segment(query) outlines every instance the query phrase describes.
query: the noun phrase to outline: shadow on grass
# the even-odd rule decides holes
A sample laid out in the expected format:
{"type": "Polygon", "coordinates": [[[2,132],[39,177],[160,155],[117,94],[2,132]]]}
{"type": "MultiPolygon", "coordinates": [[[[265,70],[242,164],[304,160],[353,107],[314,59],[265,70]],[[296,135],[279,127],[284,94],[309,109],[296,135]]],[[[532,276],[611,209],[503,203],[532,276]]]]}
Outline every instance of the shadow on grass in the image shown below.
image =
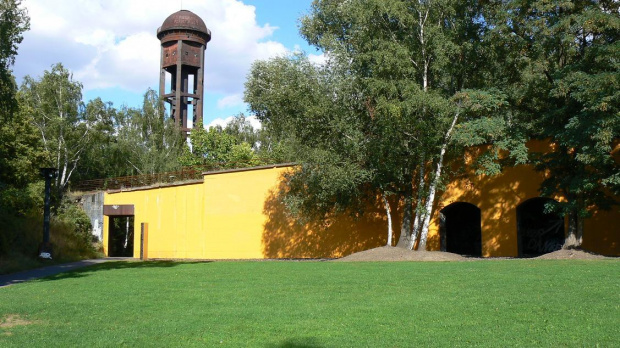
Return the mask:
{"type": "Polygon", "coordinates": [[[295,338],[289,339],[284,342],[278,344],[272,345],[269,347],[278,348],[320,348],[324,345],[319,344],[316,338],[312,337],[305,337],[303,338],[295,338]]]}
{"type": "MultiPolygon", "coordinates": [[[[43,278],[39,281],[50,281],[73,278],[83,278],[95,273],[113,270],[132,269],[155,268],[169,268],[187,264],[194,264],[200,262],[194,261],[145,261],[134,260],[130,261],[110,261],[81,268],[71,271],[60,273],[43,278]]],[[[202,261],[199,263],[210,262],[208,261],[202,261]]]]}

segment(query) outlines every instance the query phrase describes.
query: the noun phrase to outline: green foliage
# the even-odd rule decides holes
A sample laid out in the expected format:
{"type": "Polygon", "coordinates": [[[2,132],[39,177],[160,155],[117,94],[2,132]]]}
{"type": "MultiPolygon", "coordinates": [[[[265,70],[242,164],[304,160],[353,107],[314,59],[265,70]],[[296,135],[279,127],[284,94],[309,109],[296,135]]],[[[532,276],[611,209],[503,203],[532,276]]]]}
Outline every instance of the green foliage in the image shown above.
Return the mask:
{"type": "Polygon", "coordinates": [[[464,90],[456,94],[453,99],[462,110],[462,122],[457,125],[452,139],[455,145],[460,147],[487,146],[489,150],[483,153],[476,160],[477,174],[494,175],[501,173],[503,167],[528,163],[529,159],[526,133],[515,123],[514,116],[510,108],[507,95],[501,90],[497,88],[488,88],[490,89],[464,90]],[[500,156],[501,152],[509,154],[507,156],[500,156]]]}
{"type": "Polygon", "coordinates": [[[0,190],[0,209],[20,216],[24,216],[34,210],[43,210],[44,181],[36,181],[31,183],[30,183],[24,188],[19,188],[11,186],[8,186],[0,190]]]}
{"type": "Polygon", "coordinates": [[[2,0],[0,4],[0,193],[5,187],[15,185],[21,188],[34,178],[31,173],[38,154],[36,150],[38,145],[37,138],[33,136],[34,131],[28,121],[17,114],[18,106],[15,96],[17,88],[11,69],[14,62],[18,47],[23,38],[23,34],[29,27],[29,18],[26,11],[21,5],[21,0],[2,0]]]}
{"type": "Polygon", "coordinates": [[[63,221],[71,225],[76,236],[85,241],[90,242],[92,241],[92,237],[91,233],[92,227],[89,216],[76,204],[74,203],[65,202],[62,207],[58,215],[58,219],[63,221]]]}
{"type": "Polygon", "coordinates": [[[75,171],[90,139],[92,124],[92,120],[87,119],[82,111],[82,84],[73,80],[71,73],[60,64],[56,64],[39,79],[34,79],[29,76],[25,77],[18,95],[20,106],[20,111],[24,117],[34,124],[40,137],[44,152],[44,160],[42,166],[57,168],[59,173],[55,180],[55,186],[60,197],[64,194],[72,175],[75,171]]]}
{"type": "Polygon", "coordinates": [[[87,214],[83,211],[81,207],[75,203],[65,199],[56,216],[54,217],[50,233],[52,243],[54,247],[54,254],[55,258],[63,260],[76,260],[97,257],[93,238],[91,232],[92,228],[90,220],[87,214]]]}
{"type": "Polygon", "coordinates": [[[520,123],[530,137],[549,141],[557,148],[553,152],[533,154],[537,169],[549,174],[541,188],[542,196],[563,195],[568,199],[555,207],[561,212],[573,216],[588,216],[594,209],[607,208],[619,203],[617,198],[620,193],[620,182],[618,178],[618,165],[612,156],[612,151],[620,136],[620,72],[617,58],[620,54],[620,18],[618,14],[619,3],[613,1],[580,0],[569,2],[534,1],[525,3],[507,2],[500,5],[489,19],[494,25],[492,33],[494,45],[508,50],[503,71],[514,71],[510,76],[512,84],[503,86],[509,97],[516,123],[520,123]]]}
{"type": "Polygon", "coordinates": [[[29,211],[23,215],[16,215],[11,211],[2,209],[0,212],[0,259],[4,262],[17,257],[24,257],[32,259],[36,259],[38,247],[42,241],[42,213],[34,210],[29,211]]]}
{"type": "Polygon", "coordinates": [[[261,134],[260,130],[255,130],[250,122],[243,113],[242,113],[232,118],[234,119],[227,123],[223,130],[227,134],[235,138],[235,143],[239,144],[243,143],[247,143],[252,149],[256,149],[260,147],[261,138],[261,134]]]}
{"type": "Polygon", "coordinates": [[[44,161],[44,157],[45,153],[42,149],[42,144],[36,129],[30,121],[30,119],[21,113],[15,113],[10,122],[4,122],[0,123],[0,185],[5,185],[19,187],[24,187],[30,182],[37,180],[39,168],[44,161]]]}
{"type": "Polygon", "coordinates": [[[95,98],[87,103],[82,111],[85,119],[89,120],[91,127],[90,141],[82,143],[84,151],[79,164],[75,172],[72,176],[72,182],[78,182],[82,180],[104,178],[111,175],[118,176],[125,174],[124,167],[119,164],[116,156],[118,147],[117,136],[117,128],[115,124],[117,117],[117,111],[113,106],[111,102],[104,102],[99,98],[95,98]]]}
{"type": "Polygon", "coordinates": [[[296,171],[286,173],[284,179],[287,184],[280,197],[287,207],[290,214],[296,217],[297,221],[301,223],[307,221],[311,218],[324,218],[330,214],[343,212],[362,213],[367,206],[369,198],[367,194],[372,192],[368,183],[372,181],[372,172],[351,161],[346,154],[339,154],[326,150],[308,147],[303,157],[304,162],[296,171]]]}
{"type": "Polygon", "coordinates": [[[173,120],[166,117],[165,108],[156,91],[148,89],[144,96],[144,101],[141,109],[125,108],[115,112],[114,133],[109,136],[111,146],[106,148],[109,168],[108,177],[130,175],[151,174],[179,170],[180,166],[179,159],[183,152],[185,141],[181,132],[175,125],[173,120]]]}
{"type": "Polygon", "coordinates": [[[223,129],[219,126],[211,127],[206,131],[201,123],[196,124],[190,135],[191,151],[187,148],[181,162],[184,166],[193,166],[198,165],[216,168],[239,168],[256,166],[264,162],[255,151],[255,147],[259,146],[259,137],[247,120],[241,115],[235,119],[223,129]]]}
{"type": "Polygon", "coordinates": [[[364,134],[369,118],[358,118],[361,105],[350,98],[354,87],[346,77],[330,67],[314,66],[305,56],[295,55],[290,57],[281,57],[263,62],[259,61],[253,65],[246,85],[245,98],[251,109],[261,121],[266,134],[280,147],[282,154],[300,164],[297,171],[285,175],[286,187],[281,196],[289,211],[302,220],[311,216],[322,216],[338,211],[360,207],[362,195],[373,191],[369,184],[373,178],[373,172],[365,165],[368,140],[364,134]]]}
{"type": "MultiPolygon", "coordinates": [[[[45,265],[37,261],[37,251],[42,240],[43,218],[43,182],[39,181],[29,185],[25,190],[12,188],[0,191],[0,260],[2,264],[0,268],[0,273],[6,273],[23,269],[30,265],[34,267],[45,265]],[[15,260],[19,260],[24,265],[14,264],[15,260]]],[[[50,235],[53,248],[54,262],[64,262],[96,257],[97,253],[93,244],[90,220],[84,211],[75,203],[65,200],[56,213],[51,216],[50,235]]]]}
{"type": "MultiPolygon", "coordinates": [[[[325,52],[329,59],[325,66],[314,66],[304,56],[282,57],[254,64],[246,84],[245,99],[268,131],[283,143],[294,148],[294,159],[302,164],[297,183],[293,185],[296,174],[290,175],[286,201],[310,208],[316,207],[321,214],[330,206],[336,211],[347,205],[354,210],[360,195],[395,194],[407,203],[407,212],[414,196],[418,196],[417,207],[432,206],[435,190],[441,185],[443,158],[451,138],[453,122],[463,122],[459,116],[462,111],[457,98],[460,92],[470,89],[470,94],[484,87],[484,63],[482,6],[476,1],[441,1],[425,2],[368,0],[340,1],[314,1],[310,12],[301,19],[301,34],[313,45],[325,52]],[[421,174],[422,181],[413,186],[415,171],[421,174]],[[345,183],[339,179],[343,176],[350,177],[345,183]]],[[[477,104],[472,104],[470,114],[462,120],[473,119],[477,104]]],[[[463,145],[450,148],[455,154],[463,152],[463,145]]]]}
{"type": "Polygon", "coordinates": [[[17,54],[18,46],[23,39],[23,33],[29,29],[29,19],[26,8],[21,7],[21,0],[2,0],[0,3],[0,120],[2,123],[10,121],[17,108],[17,104],[15,98],[16,86],[14,78],[12,75],[11,68],[15,61],[15,57],[17,54]]]}

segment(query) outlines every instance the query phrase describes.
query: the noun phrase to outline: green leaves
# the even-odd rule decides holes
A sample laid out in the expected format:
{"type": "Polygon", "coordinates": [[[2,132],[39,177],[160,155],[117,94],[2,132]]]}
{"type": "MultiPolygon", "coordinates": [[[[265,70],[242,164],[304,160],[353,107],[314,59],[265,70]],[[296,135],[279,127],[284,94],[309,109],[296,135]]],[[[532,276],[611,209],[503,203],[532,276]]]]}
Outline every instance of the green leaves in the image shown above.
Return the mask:
{"type": "Polygon", "coordinates": [[[179,159],[182,153],[185,142],[180,130],[175,125],[173,120],[166,117],[165,108],[156,91],[149,89],[145,92],[143,105],[141,109],[125,108],[115,114],[114,128],[115,132],[112,136],[112,142],[107,153],[107,157],[114,157],[111,162],[116,164],[106,176],[113,176],[147,174],[151,174],[177,170],[180,166],[179,159]]]}
{"type": "Polygon", "coordinates": [[[248,120],[241,114],[223,129],[219,126],[211,127],[206,131],[201,123],[196,124],[190,135],[191,151],[188,147],[180,162],[185,166],[205,165],[213,169],[228,168],[240,168],[256,166],[269,159],[260,158],[253,146],[259,147],[259,133],[255,132],[248,120]]]}
{"type": "Polygon", "coordinates": [[[0,2],[0,121],[5,122],[11,122],[14,113],[17,111],[17,104],[15,98],[15,94],[17,87],[11,72],[11,68],[15,61],[15,57],[17,53],[18,46],[21,42],[23,38],[23,33],[29,29],[29,18],[26,9],[21,6],[21,0],[4,0],[0,2]]]}
{"type": "MultiPolygon", "coordinates": [[[[540,188],[543,195],[564,195],[569,201],[561,206],[563,213],[584,216],[597,207],[607,207],[611,204],[618,204],[617,197],[612,196],[619,191],[617,180],[618,165],[611,155],[620,133],[619,115],[620,95],[619,48],[620,20],[617,14],[619,3],[612,1],[581,0],[560,2],[535,1],[524,4],[517,2],[508,2],[489,18],[495,26],[494,33],[504,35],[496,37],[505,45],[509,41],[507,34],[512,36],[522,58],[518,64],[520,76],[512,85],[503,87],[509,96],[515,119],[527,133],[529,137],[548,140],[557,146],[557,150],[551,153],[532,153],[539,170],[549,173],[549,177],[540,188]]],[[[517,57],[507,56],[516,61],[517,57]]]]}

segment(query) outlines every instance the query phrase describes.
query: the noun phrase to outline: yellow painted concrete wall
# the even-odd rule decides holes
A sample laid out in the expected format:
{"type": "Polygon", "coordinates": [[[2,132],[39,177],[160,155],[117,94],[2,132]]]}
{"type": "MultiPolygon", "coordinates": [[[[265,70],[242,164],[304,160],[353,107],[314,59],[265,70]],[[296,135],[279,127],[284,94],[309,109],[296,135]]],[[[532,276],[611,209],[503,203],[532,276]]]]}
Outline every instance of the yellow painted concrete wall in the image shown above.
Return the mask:
{"type": "MultiPolygon", "coordinates": [[[[149,224],[149,237],[148,254],[150,258],[200,258],[204,252],[205,238],[204,233],[200,233],[204,225],[204,198],[201,183],[187,185],[164,187],[115,193],[106,193],[104,197],[104,204],[109,205],[133,204],[135,209],[134,228],[134,257],[140,257],[140,224],[145,222],[149,224]]],[[[104,217],[104,251],[107,255],[109,217],[104,217]]]]}
{"type": "Polygon", "coordinates": [[[439,218],[440,210],[454,202],[467,202],[475,205],[481,210],[482,256],[489,257],[518,256],[517,231],[517,219],[516,212],[517,206],[528,199],[538,197],[538,186],[542,179],[542,175],[536,172],[529,166],[518,166],[506,170],[500,175],[492,177],[481,175],[470,176],[454,180],[447,186],[445,191],[440,197],[433,213],[431,225],[429,229],[429,247],[433,250],[439,250],[440,246],[439,229],[439,218]]]}
{"type": "MultiPolygon", "coordinates": [[[[472,169],[467,170],[467,174],[451,181],[447,186],[444,192],[440,195],[434,210],[429,231],[429,250],[440,250],[439,222],[440,210],[453,202],[466,202],[476,205],[481,211],[482,252],[484,257],[493,257],[518,256],[517,221],[517,207],[522,203],[532,198],[540,197],[538,189],[544,177],[542,173],[535,171],[531,166],[522,165],[506,169],[499,175],[495,176],[476,175],[472,169]]],[[[585,220],[584,225],[583,248],[604,255],[620,256],[620,210],[616,207],[610,211],[597,211],[593,217],[585,220]]],[[[537,151],[553,151],[549,144],[544,142],[531,142],[527,145],[537,151]]],[[[460,163],[453,163],[454,166],[468,167],[480,149],[472,149],[468,157],[460,163]]],[[[561,202],[564,198],[562,196],[550,197],[561,202]]],[[[567,222],[565,222],[565,232],[567,229],[567,222]]]]}
{"type": "MultiPolygon", "coordinates": [[[[205,175],[203,183],[104,194],[105,205],[130,204],[135,205],[134,257],[140,256],[140,224],[144,222],[149,224],[148,258],[227,259],[300,258],[338,257],[387,244],[387,225],[385,213],[381,204],[372,205],[362,217],[344,214],[302,225],[287,215],[277,196],[281,188],[281,175],[292,168],[284,167],[210,174],[205,175]]],[[[543,176],[527,165],[506,169],[501,175],[492,177],[474,175],[473,173],[453,180],[439,197],[431,222],[429,233],[429,248],[436,251],[440,249],[439,226],[439,210],[454,202],[466,202],[476,205],[481,211],[483,256],[518,256],[516,207],[530,198],[538,197],[538,187],[543,176]]],[[[611,212],[600,212],[585,222],[584,248],[606,255],[619,255],[620,213],[617,209],[611,212]]],[[[397,241],[402,211],[393,212],[395,239],[397,241]]],[[[104,250],[107,254],[109,218],[104,217],[104,250]]]]}
{"type": "MultiPolygon", "coordinates": [[[[148,258],[229,259],[301,258],[337,257],[386,244],[386,219],[381,209],[373,209],[360,218],[354,218],[346,214],[317,222],[301,225],[286,215],[283,207],[276,198],[282,174],[290,167],[208,174],[204,176],[204,183],[105,194],[104,201],[105,205],[122,204],[135,204],[134,258],[140,255],[140,223],[148,222],[148,258]]],[[[109,218],[104,218],[104,250],[107,256],[109,218]]]]}
{"type": "Polygon", "coordinates": [[[616,208],[608,211],[597,211],[592,217],[584,221],[584,233],[582,246],[585,250],[589,250],[603,255],[616,256],[620,256],[620,209],[616,208]]]}

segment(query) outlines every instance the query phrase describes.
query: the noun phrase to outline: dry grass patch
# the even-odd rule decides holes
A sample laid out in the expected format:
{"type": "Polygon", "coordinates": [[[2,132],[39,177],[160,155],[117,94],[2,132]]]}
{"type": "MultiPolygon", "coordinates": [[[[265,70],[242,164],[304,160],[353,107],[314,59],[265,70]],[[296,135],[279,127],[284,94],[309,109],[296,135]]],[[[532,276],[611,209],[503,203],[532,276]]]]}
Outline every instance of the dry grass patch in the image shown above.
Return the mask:
{"type": "Polygon", "coordinates": [[[3,329],[2,335],[9,336],[13,335],[9,329],[20,326],[25,326],[38,323],[35,321],[31,321],[23,318],[17,314],[7,314],[0,322],[0,329],[3,329]]]}

